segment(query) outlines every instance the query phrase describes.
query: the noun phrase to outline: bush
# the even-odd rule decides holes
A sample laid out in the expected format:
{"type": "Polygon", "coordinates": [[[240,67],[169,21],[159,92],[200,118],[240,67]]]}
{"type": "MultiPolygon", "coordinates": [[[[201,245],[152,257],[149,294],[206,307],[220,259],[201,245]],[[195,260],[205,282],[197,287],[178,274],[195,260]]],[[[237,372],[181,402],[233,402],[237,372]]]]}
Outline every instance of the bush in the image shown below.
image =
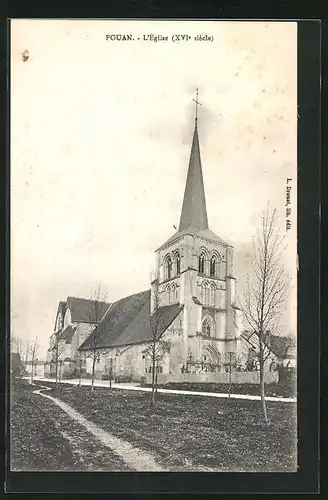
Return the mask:
{"type": "Polygon", "coordinates": [[[62,379],[72,379],[79,378],[78,374],[77,376],[74,372],[70,373],[65,373],[62,375],[62,379]]]}
{"type": "MultiPolygon", "coordinates": [[[[170,382],[162,385],[158,384],[158,388],[181,390],[190,391],[206,392],[229,393],[229,384],[223,383],[196,383],[183,382],[179,383],[170,382]]],[[[265,384],[265,388],[266,396],[291,397],[295,395],[291,385],[285,385],[277,383],[271,383],[269,384],[265,384]]],[[[231,394],[255,395],[259,395],[259,384],[231,384],[231,394]]],[[[144,385],[150,387],[149,383],[144,385]]]]}
{"type": "Polygon", "coordinates": [[[132,375],[123,374],[121,375],[116,375],[115,378],[115,383],[121,383],[128,382],[132,382],[132,375]]]}
{"type": "Polygon", "coordinates": [[[102,380],[108,380],[112,379],[113,381],[113,376],[111,376],[108,374],[102,374],[101,379],[102,380]]]}

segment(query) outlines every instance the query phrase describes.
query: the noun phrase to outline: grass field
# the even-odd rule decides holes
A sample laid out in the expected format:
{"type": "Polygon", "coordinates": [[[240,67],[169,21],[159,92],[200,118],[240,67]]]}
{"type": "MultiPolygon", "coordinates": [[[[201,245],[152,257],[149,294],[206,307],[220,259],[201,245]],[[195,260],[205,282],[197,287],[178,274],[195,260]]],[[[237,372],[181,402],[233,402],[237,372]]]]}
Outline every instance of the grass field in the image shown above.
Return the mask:
{"type": "Polygon", "coordinates": [[[104,388],[97,388],[93,398],[89,387],[75,387],[62,384],[58,389],[51,384],[41,383],[54,388],[48,393],[68,403],[90,420],[109,432],[155,455],[157,461],[170,470],[183,469],[187,466],[200,466],[222,471],[267,471],[292,472],[296,470],[296,404],[290,403],[268,402],[268,410],[272,425],[268,427],[263,424],[260,401],[218,399],[207,397],[158,393],[155,410],[150,407],[150,393],[104,388]]]}
{"type": "Polygon", "coordinates": [[[103,446],[88,433],[84,427],[71,420],[63,411],[50,401],[32,392],[35,387],[31,387],[27,381],[13,380],[11,387],[11,419],[10,423],[11,445],[11,470],[17,471],[38,470],[56,470],[95,471],[99,470],[110,471],[128,471],[126,465],[107,448],[103,446]]]}

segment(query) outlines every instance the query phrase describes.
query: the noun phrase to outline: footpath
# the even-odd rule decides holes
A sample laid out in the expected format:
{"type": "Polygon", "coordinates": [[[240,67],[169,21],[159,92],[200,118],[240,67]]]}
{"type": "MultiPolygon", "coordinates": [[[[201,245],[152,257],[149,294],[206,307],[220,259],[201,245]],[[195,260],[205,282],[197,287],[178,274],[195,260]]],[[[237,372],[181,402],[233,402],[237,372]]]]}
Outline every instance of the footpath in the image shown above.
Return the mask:
{"type": "MultiPolygon", "coordinates": [[[[156,390],[160,393],[175,394],[181,394],[193,396],[224,398],[229,398],[229,394],[227,393],[206,392],[169,389],[163,389],[161,388],[156,390]]],[[[146,387],[141,387],[139,383],[112,383],[112,388],[126,390],[130,390],[150,392],[152,388],[146,387]]],[[[296,403],[296,398],[279,397],[271,396],[267,396],[265,401],[292,403],[296,403]]],[[[230,399],[260,400],[260,396],[254,395],[235,394],[231,394],[230,399]]],[[[109,381],[101,380],[95,380],[94,386],[97,387],[109,388],[110,384],[109,381]]],[[[73,385],[79,385],[79,379],[65,379],[60,382],[73,385]]],[[[34,377],[35,381],[55,382],[54,378],[40,377],[34,377]]],[[[81,385],[86,386],[91,386],[91,379],[82,379],[81,385]]]]}
{"type": "Polygon", "coordinates": [[[156,462],[156,458],[151,454],[135,446],[132,446],[130,443],[107,432],[83,416],[68,404],[43,392],[49,390],[49,387],[43,386],[39,386],[40,388],[33,391],[34,393],[50,400],[68,414],[70,418],[86,428],[86,429],[106,447],[108,448],[118,456],[132,469],[138,471],[156,472],[165,470],[156,462]]]}

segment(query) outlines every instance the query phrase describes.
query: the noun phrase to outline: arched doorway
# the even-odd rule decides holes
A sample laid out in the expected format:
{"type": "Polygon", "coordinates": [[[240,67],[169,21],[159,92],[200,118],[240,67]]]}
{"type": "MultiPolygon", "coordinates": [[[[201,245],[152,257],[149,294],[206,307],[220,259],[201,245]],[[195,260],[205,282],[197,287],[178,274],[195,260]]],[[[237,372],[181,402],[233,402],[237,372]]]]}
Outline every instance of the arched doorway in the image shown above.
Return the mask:
{"type": "Polygon", "coordinates": [[[202,361],[204,366],[204,371],[216,372],[220,371],[221,365],[221,356],[217,349],[217,348],[212,345],[209,345],[204,348],[203,353],[202,361]]]}

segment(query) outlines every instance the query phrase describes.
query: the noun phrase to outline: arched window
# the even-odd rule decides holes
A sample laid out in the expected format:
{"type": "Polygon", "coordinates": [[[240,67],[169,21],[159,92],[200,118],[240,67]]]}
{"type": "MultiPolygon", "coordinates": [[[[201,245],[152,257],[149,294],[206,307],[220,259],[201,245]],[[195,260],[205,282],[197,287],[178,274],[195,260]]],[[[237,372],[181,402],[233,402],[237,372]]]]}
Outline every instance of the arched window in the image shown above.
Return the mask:
{"type": "Polygon", "coordinates": [[[210,275],[212,276],[216,276],[217,268],[217,261],[215,256],[214,255],[211,257],[210,264],[210,275]]]}
{"type": "Polygon", "coordinates": [[[199,272],[203,274],[205,273],[205,257],[204,253],[200,253],[202,254],[199,257],[199,272]]]}
{"type": "Polygon", "coordinates": [[[172,261],[169,255],[166,259],[166,279],[171,279],[172,275],[172,261]]]}
{"type": "Polygon", "coordinates": [[[203,321],[202,326],[202,332],[205,336],[210,337],[212,336],[212,326],[210,320],[207,318],[203,321]]]}
{"type": "Polygon", "coordinates": [[[180,256],[178,252],[176,255],[176,273],[177,275],[180,274],[180,256]]]}

